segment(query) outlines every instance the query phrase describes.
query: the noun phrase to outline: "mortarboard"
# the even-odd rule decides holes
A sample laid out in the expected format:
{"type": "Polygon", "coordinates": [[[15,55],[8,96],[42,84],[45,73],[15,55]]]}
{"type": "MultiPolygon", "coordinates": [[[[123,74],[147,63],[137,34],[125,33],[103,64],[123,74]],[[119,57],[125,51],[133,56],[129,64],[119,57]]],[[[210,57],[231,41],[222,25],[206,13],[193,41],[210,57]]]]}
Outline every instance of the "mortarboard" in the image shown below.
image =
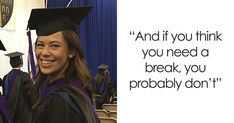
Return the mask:
{"type": "Polygon", "coordinates": [[[6,51],[6,50],[2,42],[1,41],[0,39],[0,50],[6,51]]]}
{"type": "Polygon", "coordinates": [[[108,65],[102,64],[98,66],[98,69],[103,69],[104,70],[108,69],[108,65]]]}
{"type": "Polygon", "coordinates": [[[93,7],[89,6],[85,6],[83,7],[79,7],[59,8],[46,8],[36,9],[32,9],[30,17],[28,22],[28,26],[27,28],[31,30],[36,30],[37,35],[40,36],[44,36],[52,34],[59,31],[66,30],[73,30],[75,31],[78,26],[91,9],[93,7]]]}
{"type": "Polygon", "coordinates": [[[6,54],[5,55],[10,57],[11,58],[17,57],[25,54],[22,53],[20,52],[15,51],[17,52],[14,52],[6,54]]]}
{"type": "Polygon", "coordinates": [[[21,56],[24,55],[23,53],[19,52],[11,52],[13,53],[4,54],[9,57],[10,57],[10,62],[17,61],[17,60],[21,60],[21,56]]]}

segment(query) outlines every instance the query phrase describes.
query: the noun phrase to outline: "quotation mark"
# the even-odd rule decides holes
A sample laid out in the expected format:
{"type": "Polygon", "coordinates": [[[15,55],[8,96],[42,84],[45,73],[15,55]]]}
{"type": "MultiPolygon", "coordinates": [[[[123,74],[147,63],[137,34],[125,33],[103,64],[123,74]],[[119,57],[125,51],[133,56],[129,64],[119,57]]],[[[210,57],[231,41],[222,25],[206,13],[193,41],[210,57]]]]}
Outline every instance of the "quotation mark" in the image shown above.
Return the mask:
{"type": "Polygon", "coordinates": [[[210,82],[221,82],[222,79],[220,78],[209,78],[210,82]]]}
{"type": "Polygon", "coordinates": [[[130,31],[130,35],[134,35],[135,34],[134,31],[130,31]]]}

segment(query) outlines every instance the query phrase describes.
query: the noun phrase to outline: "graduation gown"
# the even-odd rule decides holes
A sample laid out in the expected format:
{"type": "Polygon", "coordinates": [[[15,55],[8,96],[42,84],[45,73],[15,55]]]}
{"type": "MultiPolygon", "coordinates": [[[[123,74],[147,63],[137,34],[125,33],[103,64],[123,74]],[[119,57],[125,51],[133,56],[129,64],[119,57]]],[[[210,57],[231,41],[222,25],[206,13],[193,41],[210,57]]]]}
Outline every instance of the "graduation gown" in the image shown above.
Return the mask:
{"type": "Polygon", "coordinates": [[[3,81],[0,77],[0,86],[3,86],[3,81]]]}
{"type": "Polygon", "coordinates": [[[3,91],[3,95],[5,96],[10,112],[12,116],[13,120],[14,123],[31,123],[32,116],[32,112],[30,106],[29,97],[27,97],[27,91],[26,86],[30,86],[28,85],[33,83],[32,82],[30,78],[30,75],[18,69],[13,69],[6,75],[5,75],[3,80],[4,82],[3,91]]]}
{"type": "Polygon", "coordinates": [[[111,77],[110,75],[106,75],[102,78],[101,82],[94,81],[95,88],[95,92],[101,96],[99,97],[97,97],[96,102],[96,108],[100,109],[102,108],[102,104],[107,103],[111,103],[110,101],[111,95],[112,97],[115,93],[115,90],[112,84],[111,77]]]}
{"type": "Polygon", "coordinates": [[[91,101],[86,92],[76,81],[69,81],[69,85],[70,84],[75,87],[79,90],[79,93],[75,93],[65,87],[64,82],[65,80],[61,79],[53,82],[45,86],[39,87],[39,91],[41,102],[35,112],[32,123],[99,123],[99,120],[92,105],[91,101]]]}
{"type": "Polygon", "coordinates": [[[11,116],[7,107],[7,104],[4,97],[0,95],[0,123],[13,123],[11,116]]]}

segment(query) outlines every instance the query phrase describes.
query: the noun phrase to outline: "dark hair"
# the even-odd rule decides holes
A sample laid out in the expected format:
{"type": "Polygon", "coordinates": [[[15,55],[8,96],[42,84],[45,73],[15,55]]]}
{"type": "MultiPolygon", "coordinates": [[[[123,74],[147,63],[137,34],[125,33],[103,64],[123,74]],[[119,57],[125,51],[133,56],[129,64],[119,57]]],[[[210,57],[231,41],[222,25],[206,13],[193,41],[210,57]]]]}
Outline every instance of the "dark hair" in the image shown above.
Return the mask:
{"type": "Polygon", "coordinates": [[[83,49],[81,45],[80,40],[77,34],[73,31],[69,30],[64,30],[66,31],[62,31],[62,33],[64,37],[67,42],[68,48],[70,51],[75,53],[75,56],[68,62],[70,62],[68,68],[66,70],[65,75],[65,79],[73,78],[78,79],[83,86],[87,86],[89,83],[88,83],[91,79],[92,77],[90,71],[86,65],[85,57],[84,56],[83,49]]]}
{"type": "Polygon", "coordinates": [[[10,64],[12,67],[13,68],[19,67],[19,66],[23,64],[23,62],[20,56],[15,57],[11,58],[10,59],[10,64]]]}

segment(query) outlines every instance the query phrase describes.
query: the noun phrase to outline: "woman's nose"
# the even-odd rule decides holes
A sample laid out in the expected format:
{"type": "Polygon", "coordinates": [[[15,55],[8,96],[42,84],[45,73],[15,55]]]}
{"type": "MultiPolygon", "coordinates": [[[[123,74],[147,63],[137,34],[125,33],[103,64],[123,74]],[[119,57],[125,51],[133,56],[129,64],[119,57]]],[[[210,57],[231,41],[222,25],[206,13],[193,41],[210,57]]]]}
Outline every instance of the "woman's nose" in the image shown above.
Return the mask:
{"type": "Polygon", "coordinates": [[[48,56],[51,54],[50,51],[50,50],[49,46],[46,46],[42,49],[41,54],[41,55],[48,56]]]}

